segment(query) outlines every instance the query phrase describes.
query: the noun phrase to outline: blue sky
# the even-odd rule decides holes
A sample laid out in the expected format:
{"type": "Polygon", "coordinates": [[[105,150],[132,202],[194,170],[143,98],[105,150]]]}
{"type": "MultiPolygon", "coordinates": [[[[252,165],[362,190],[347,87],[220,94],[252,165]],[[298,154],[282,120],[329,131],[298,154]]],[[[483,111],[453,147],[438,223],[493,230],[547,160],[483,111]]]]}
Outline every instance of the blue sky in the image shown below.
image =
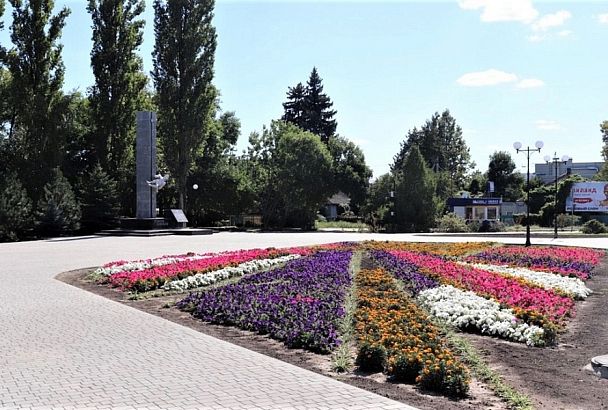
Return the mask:
{"type": "MultiPolygon", "coordinates": [[[[599,123],[608,119],[608,56],[605,50],[608,39],[608,3],[599,1],[580,2],[517,0],[392,1],[378,2],[348,1],[288,1],[218,0],[214,20],[218,33],[215,83],[221,91],[222,109],[236,112],[243,125],[238,147],[245,148],[249,133],[280,117],[287,88],[307,79],[312,67],[316,66],[337,112],[338,132],[360,145],[376,177],[386,172],[408,130],[423,123],[435,112],[448,108],[464,131],[465,138],[478,169],[486,171],[489,156],[496,150],[510,151],[522,171],[526,160],[522,154],[516,155],[512,147],[514,140],[533,147],[535,140],[543,140],[546,148],[532,160],[540,163],[545,154],[569,155],[577,162],[601,160],[599,123]]],[[[91,29],[85,1],[65,1],[72,11],[63,35],[66,91],[77,88],[84,92],[93,81],[89,58],[91,29]]],[[[154,43],[152,1],[147,1],[145,42],[140,51],[148,73],[151,68],[151,53],[154,43]]],[[[0,41],[7,45],[8,33],[7,28],[0,35],[0,41]]]]}

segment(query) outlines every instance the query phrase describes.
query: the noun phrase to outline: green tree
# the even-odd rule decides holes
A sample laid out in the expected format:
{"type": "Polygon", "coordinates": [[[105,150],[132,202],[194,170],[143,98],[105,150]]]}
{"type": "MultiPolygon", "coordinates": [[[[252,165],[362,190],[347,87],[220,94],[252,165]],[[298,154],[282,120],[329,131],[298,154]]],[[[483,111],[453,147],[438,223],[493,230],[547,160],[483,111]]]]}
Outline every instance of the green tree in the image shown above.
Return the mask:
{"type": "Polygon", "coordinates": [[[308,229],[314,226],[316,212],[325,202],[332,192],[332,169],[330,152],[317,135],[303,131],[294,125],[280,121],[273,121],[269,128],[264,128],[261,134],[253,133],[250,137],[249,159],[255,170],[257,180],[261,182],[258,186],[258,197],[265,226],[272,227],[294,226],[308,229]]]}
{"type": "Polygon", "coordinates": [[[94,156],[95,149],[92,139],[92,121],[90,109],[89,100],[79,92],[74,92],[65,97],[68,99],[68,105],[64,120],[65,142],[65,154],[62,167],[64,174],[74,187],[97,163],[94,156]]]}
{"type": "Polygon", "coordinates": [[[37,210],[37,227],[40,234],[44,236],[56,236],[78,230],[81,216],[80,206],[76,199],[70,183],[63,175],[60,170],[57,168],[52,171],[52,177],[50,181],[43,186],[43,197],[38,201],[37,210]]]}
{"type": "Polygon", "coordinates": [[[96,159],[107,173],[123,185],[129,180],[127,175],[132,173],[134,158],[135,124],[135,112],[140,106],[147,80],[143,71],[143,61],[136,53],[143,40],[144,19],[137,19],[143,13],[145,5],[143,0],[88,0],[87,9],[92,19],[92,36],[91,65],[96,82],[90,89],[90,106],[93,122],[93,137],[96,159]]]}
{"type": "Polygon", "coordinates": [[[80,200],[82,213],[81,224],[83,230],[87,232],[94,232],[116,226],[117,219],[120,207],[117,184],[103,169],[98,163],[84,179],[81,188],[80,200]]]}
{"type": "Polygon", "coordinates": [[[480,171],[477,170],[470,174],[468,178],[469,180],[467,190],[474,196],[483,196],[486,190],[487,177],[480,171]]]}
{"type": "Polygon", "coordinates": [[[378,229],[382,225],[386,225],[392,223],[390,212],[393,198],[391,198],[390,193],[395,191],[395,179],[392,174],[387,173],[382,175],[369,185],[364,204],[361,209],[361,212],[364,216],[366,220],[373,228],[378,229]]]}
{"type": "Polygon", "coordinates": [[[6,55],[6,64],[11,76],[11,89],[10,102],[12,109],[8,137],[17,149],[20,160],[20,177],[32,198],[37,199],[39,192],[38,186],[49,180],[50,170],[60,165],[63,159],[64,145],[64,134],[62,127],[67,103],[62,92],[64,69],[61,57],[62,46],[58,43],[70,9],[62,8],[56,15],[52,14],[54,4],[52,0],[10,0],[13,10],[13,20],[11,26],[11,39],[14,46],[6,55]]]}
{"type": "Polygon", "coordinates": [[[515,171],[517,166],[509,153],[505,151],[495,151],[490,157],[487,174],[487,181],[494,181],[495,195],[501,197],[506,201],[515,201],[519,199],[523,196],[523,187],[524,181],[521,175],[515,171]]]}
{"type": "Polygon", "coordinates": [[[307,91],[301,82],[294,87],[289,87],[287,94],[287,101],[283,103],[284,113],[282,120],[293,124],[302,129],[306,129],[307,122],[305,114],[305,100],[307,91]]]}
{"type": "Polygon", "coordinates": [[[232,151],[240,134],[240,122],[233,112],[225,112],[213,121],[208,137],[196,156],[194,169],[190,179],[192,183],[198,185],[198,189],[194,190],[191,184],[188,188],[188,201],[192,204],[189,216],[199,224],[208,225],[225,218],[232,214],[241,214],[249,206],[247,198],[241,197],[243,184],[248,185],[242,179],[247,176],[239,165],[240,161],[235,156],[232,151]]]}
{"type": "Polygon", "coordinates": [[[308,80],[305,88],[300,82],[294,87],[289,87],[287,95],[288,101],[283,104],[284,110],[283,120],[291,123],[303,129],[319,136],[326,145],[334,135],[338,124],[334,118],[336,111],[331,109],[333,105],[330,98],[323,92],[322,80],[315,66],[313,69],[308,80]]]}
{"type": "Polygon", "coordinates": [[[155,13],[154,26],[156,40],[153,53],[154,68],[152,74],[157,94],[159,117],[158,129],[165,161],[177,185],[180,208],[186,209],[187,178],[192,170],[195,154],[204,143],[209,131],[212,121],[217,93],[212,84],[214,59],[216,44],[216,31],[212,24],[214,0],[174,0],[170,1],[154,0],[155,13]]]}
{"type": "Polygon", "coordinates": [[[417,146],[426,162],[427,166],[436,172],[447,172],[449,179],[451,194],[465,187],[466,174],[472,165],[469,150],[463,137],[461,127],[456,124],[456,120],[451,115],[447,108],[441,115],[437,111],[419,130],[415,128],[409,131],[406,139],[402,142],[400,151],[394,158],[392,170],[400,170],[413,147],[417,146]]]}
{"type": "Polygon", "coordinates": [[[32,210],[32,204],[22,184],[14,174],[8,174],[3,178],[0,189],[0,242],[11,241],[15,241],[21,239],[33,227],[32,210]]]}
{"type": "Polygon", "coordinates": [[[397,179],[395,198],[395,220],[398,230],[409,232],[425,232],[429,230],[433,227],[437,215],[438,203],[435,193],[436,191],[436,184],[432,173],[426,164],[424,159],[418,147],[414,145],[410,148],[409,153],[405,159],[402,168],[396,169],[397,179]]]}
{"type": "Polygon", "coordinates": [[[363,152],[357,145],[345,138],[340,136],[336,136],[329,140],[327,145],[332,158],[333,172],[334,190],[343,192],[349,196],[351,200],[351,207],[356,212],[364,202],[372,173],[371,169],[367,166],[363,152]]]}

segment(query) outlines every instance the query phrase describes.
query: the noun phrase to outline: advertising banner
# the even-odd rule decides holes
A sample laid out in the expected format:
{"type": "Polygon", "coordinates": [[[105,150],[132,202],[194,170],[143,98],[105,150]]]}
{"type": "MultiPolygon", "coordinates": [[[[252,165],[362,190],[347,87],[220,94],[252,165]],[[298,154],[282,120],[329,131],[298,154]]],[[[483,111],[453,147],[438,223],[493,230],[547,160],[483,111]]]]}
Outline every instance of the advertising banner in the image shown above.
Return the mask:
{"type": "Polygon", "coordinates": [[[608,182],[580,182],[573,184],[570,195],[566,201],[566,212],[608,212],[608,182]]]}

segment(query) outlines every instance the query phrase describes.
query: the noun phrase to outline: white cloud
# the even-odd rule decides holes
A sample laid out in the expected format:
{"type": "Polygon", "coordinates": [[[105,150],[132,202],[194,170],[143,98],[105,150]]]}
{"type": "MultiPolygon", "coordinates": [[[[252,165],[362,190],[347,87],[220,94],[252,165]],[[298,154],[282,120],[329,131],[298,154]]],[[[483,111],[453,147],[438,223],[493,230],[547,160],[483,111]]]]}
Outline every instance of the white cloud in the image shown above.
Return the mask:
{"type": "Polygon", "coordinates": [[[608,13],[604,13],[597,16],[598,21],[602,24],[608,24],[608,13]]]}
{"type": "Polygon", "coordinates": [[[532,24],[532,29],[535,31],[546,31],[554,27],[558,27],[562,25],[569,19],[573,16],[569,11],[562,10],[552,14],[548,14],[543,16],[537,20],[532,24]]]}
{"type": "Polygon", "coordinates": [[[545,35],[535,34],[528,36],[528,40],[531,42],[539,42],[543,41],[546,37],[545,35]]]}
{"type": "Polygon", "coordinates": [[[511,21],[516,21],[528,24],[535,20],[539,14],[533,5],[531,0],[459,0],[459,5],[462,9],[469,10],[478,10],[482,8],[481,21],[486,22],[511,21]]]}
{"type": "Polygon", "coordinates": [[[572,30],[563,30],[559,32],[558,31],[558,36],[561,37],[567,37],[574,33],[573,32],[572,30]]]}
{"type": "Polygon", "coordinates": [[[544,86],[546,84],[542,81],[543,80],[530,78],[531,79],[523,79],[516,84],[517,88],[536,88],[544,86]]]}
{"type": "Polygon", "coordinates": [[[472,87],[477,87],[499,85],[499,84],[517,82],[518,77],[514,74],[494,69],[489,69],[489,70],[478,72],[473,72],[465,74],[458,78],[457,83],[463,86],[472,87]]]}
{"type": "Polygon", "coordinates": [[[537,119],[536,124],[537,129],[541,130],[554,131],[560,130],[563,128],[562,127],[558,122],[550,120],[538,120],[537,119]]]}

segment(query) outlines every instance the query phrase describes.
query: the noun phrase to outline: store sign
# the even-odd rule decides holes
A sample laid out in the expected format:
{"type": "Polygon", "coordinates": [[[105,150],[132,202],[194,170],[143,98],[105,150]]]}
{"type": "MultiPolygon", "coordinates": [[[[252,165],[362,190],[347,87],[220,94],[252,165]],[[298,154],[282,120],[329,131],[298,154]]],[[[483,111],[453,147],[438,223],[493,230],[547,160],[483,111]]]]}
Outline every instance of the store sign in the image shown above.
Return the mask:
{"type": "Polygon", "coordinates": [[[579,182],[573,184],[570,195],[566,200],[566,212],[608,212],[608,182],[579,182]]]}

